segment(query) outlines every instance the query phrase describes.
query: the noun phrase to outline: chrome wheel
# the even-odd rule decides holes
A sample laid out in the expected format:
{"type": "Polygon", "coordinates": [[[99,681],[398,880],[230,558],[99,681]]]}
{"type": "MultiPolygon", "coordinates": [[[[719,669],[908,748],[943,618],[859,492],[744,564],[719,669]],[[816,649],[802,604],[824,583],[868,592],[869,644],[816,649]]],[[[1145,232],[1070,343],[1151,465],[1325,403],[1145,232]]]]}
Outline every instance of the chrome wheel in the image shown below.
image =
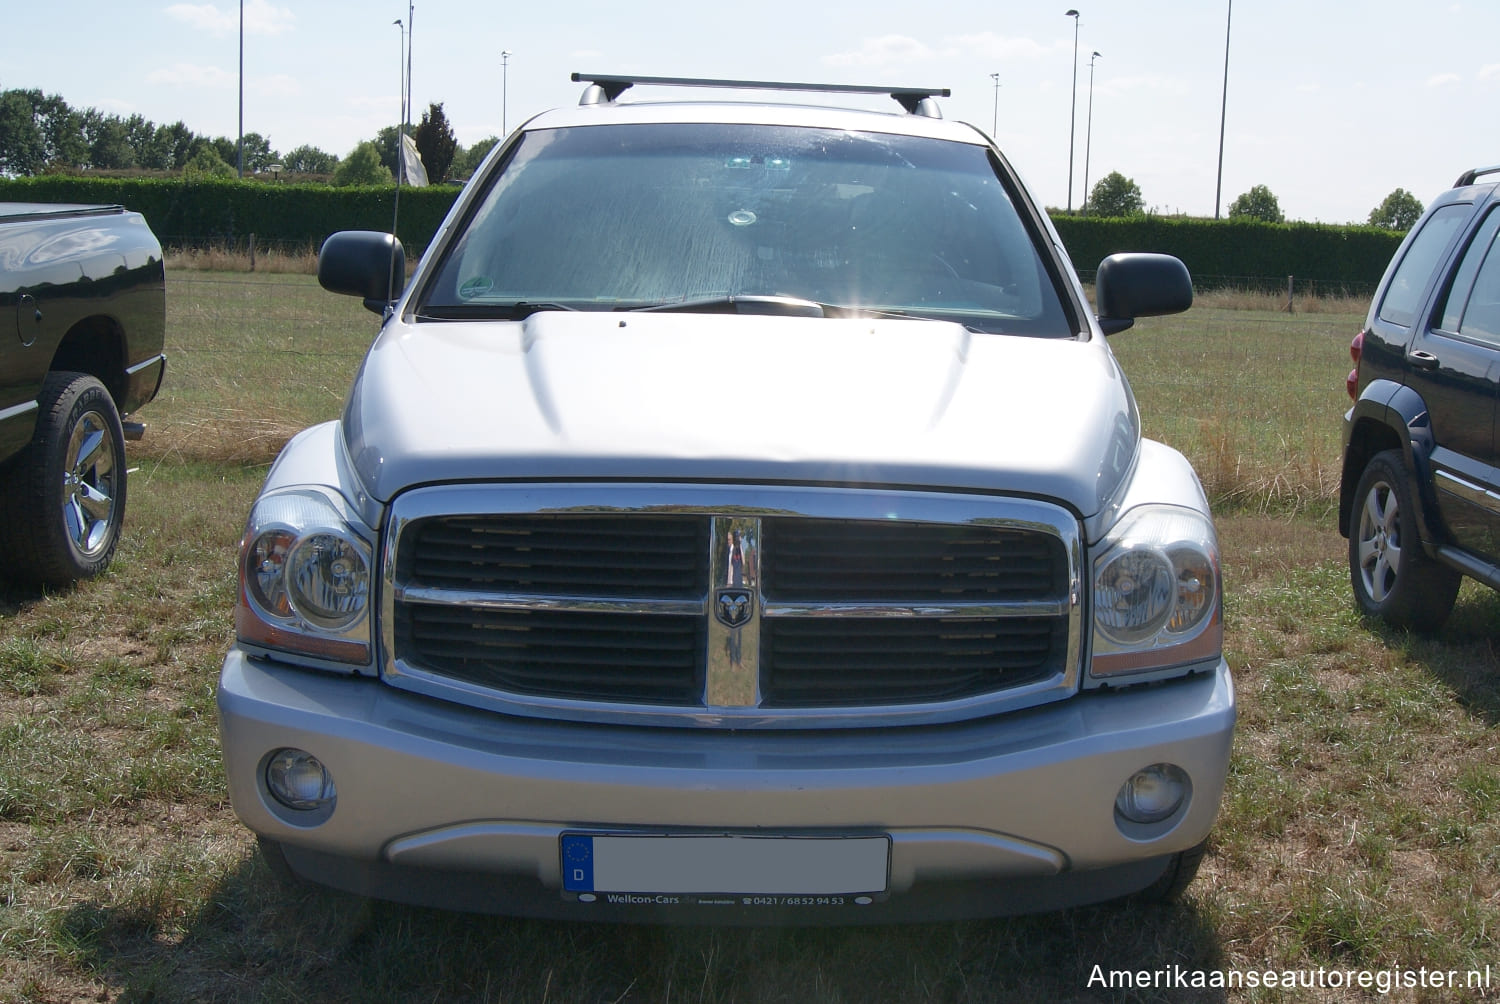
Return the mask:
{"type": "Polygon", "coordinates": [[[88,411],[80,416],[70,433],[63,464],[62,518],[70,543],[84,561],[96,557],[113,543],[113,526],[117,518],[115,499],[122,465],[111,436],[106,418],[97,411],[88,411]]]}
{"type": "Polygon", "coordinates": [[[1370,486],[1361,506],[1356,539],[1357,568],[1366,593],[1375,603],[1383,603],[1396,587],[1401,567],[1401,539],[1399,502],[1390,485],[1381,480],[1370,486]]]}

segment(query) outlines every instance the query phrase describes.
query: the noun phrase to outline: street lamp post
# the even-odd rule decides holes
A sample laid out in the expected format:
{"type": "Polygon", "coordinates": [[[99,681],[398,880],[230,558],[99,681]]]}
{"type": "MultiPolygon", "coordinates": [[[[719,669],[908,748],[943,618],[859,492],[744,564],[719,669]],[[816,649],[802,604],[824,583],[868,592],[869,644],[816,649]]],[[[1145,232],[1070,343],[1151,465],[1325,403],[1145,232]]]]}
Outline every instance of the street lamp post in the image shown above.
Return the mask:
{"type": "Polygon", "coordinates": [[[1076,9],[1070,9],[1065,12],[1065,16],[1071,16],[1075,22],[1075,35],[1072,78],[1072,97],[1070,105],[1070,127],[1067,212],[1071,214],[1072,208],[1071,198],[1072,192],[1074,153],[1074,139],[1076,131],[1076,94],[1078,50],[1078,33],[1080,12],[1076,9]]]}
{"type": "Polygon", "coordinates": [[[1000,74],[996,72],[989,74],[994,82],[994,110],[992,118],[992,128],[991,137],[994,138],[998,128],[998,92],[1000,88],[999,78],[1000,74]]]}
{"type": "Polygon", "coordinates": [[[1226,16],[1226,33],[1223,88],[1221,103],[1221,125],[1219,141],[1218,170],[1216,183],[1215,216],[1216,220],[1220,218],[1220,205],[1222,190],[1222,177],[1225,123],[1227,111],[1227,82],[1229,63],[1230,39],[1230,30],[1232,15],[1232,0],[1228,0],[1226,16]]]}
{"type": "Polygon", "coordinates": [[[508,60],[512,53],[507,50],[501,52],[502,66],[502,130],[501,135],[503,139],[508,132],[507,118],[508,98],[508,60]]]}
{"type": "Polygon", "coordinates": [[[1086,136],[1085,171],[1083,182],[1083,194],[1082,211],[1083,215],[1087,215],[1089,195],[1089,172],[1091,148],[1092,99],[1095,61],[1103,55],[1097,51],[1093,51],[1089,66],[1090,74],[1086,136]]]}
{"type": "Polygon", "coordinates": [[[237,165],[237,176],[243,179],[243,134],[244,48],[244,2],[240,0],[239,9],[239,55],[238,116],[237,165]]]}

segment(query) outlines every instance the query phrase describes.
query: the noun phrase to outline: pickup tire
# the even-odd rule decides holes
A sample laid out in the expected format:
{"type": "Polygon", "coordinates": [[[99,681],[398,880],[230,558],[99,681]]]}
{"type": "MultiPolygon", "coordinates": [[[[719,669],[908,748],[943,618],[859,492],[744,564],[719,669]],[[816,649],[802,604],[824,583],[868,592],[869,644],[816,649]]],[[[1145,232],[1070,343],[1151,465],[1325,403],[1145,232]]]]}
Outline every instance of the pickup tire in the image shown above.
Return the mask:
{"type": "Polygon", "coordinates": [[[1387,450],[1374,456],[1363,471],[1356,490],[1350,521],[1349,560],[1352,591],[1362,613],[1421,634],[1438,630],[1451,612],[1463,576],[1427,554],[1417,531],[1417,501],[1412,478],[1398,450],[1387,450]]]}
{"type": "Polygon", "coordinates": [[[0,571],[17,582],[62,587],[99,574],[109,565],[119,540],[126,502],[126,475],[123,431],[115,403],[103,385],[89,374],[62,371],[48,374],[38,397],[39,415],[31,443],[7,466],[0,484],[0,571]]]}
{"type": "Polygon", "coordinates": [[[1137,903],[1164,903],[1178,900],[1196,876],[1207,850],[1208,842],[1206,837],[1202,842],[1174,856],[1161,877],[1133,897],[1137,903]]]}

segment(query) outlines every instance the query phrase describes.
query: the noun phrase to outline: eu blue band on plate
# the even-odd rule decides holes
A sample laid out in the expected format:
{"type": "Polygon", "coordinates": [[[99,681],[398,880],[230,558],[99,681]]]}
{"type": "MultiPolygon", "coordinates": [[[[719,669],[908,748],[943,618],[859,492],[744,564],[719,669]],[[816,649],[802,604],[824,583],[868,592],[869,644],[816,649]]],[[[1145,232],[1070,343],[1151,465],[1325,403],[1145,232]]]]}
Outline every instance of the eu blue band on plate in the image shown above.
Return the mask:
{"type": "Polygon", "coordinates": [[[564,889],[568,891],[584,892],[593,890],[594,877],[593,872],[593,837],[584,835],[564,835],[561,842],[564,885],[564,889]]]}

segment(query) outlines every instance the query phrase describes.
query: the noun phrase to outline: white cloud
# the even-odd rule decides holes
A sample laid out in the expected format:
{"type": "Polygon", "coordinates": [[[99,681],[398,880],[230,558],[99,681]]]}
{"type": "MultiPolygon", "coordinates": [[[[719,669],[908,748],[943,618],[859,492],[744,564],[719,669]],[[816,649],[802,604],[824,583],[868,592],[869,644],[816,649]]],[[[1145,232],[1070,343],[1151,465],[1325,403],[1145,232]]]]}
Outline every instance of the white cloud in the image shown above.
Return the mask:
{"type": "Polygon", "coordinates": [[[270,76],[258,78],[251,83],[253,90],[259,95],[274,97],[293,97],[301,94],[301,86],[295,78],[284,74],[276,74],[270,76]]]}
{"type": "Polygon", "coordinates": [[[1452,73],[1443,73],[1430,77],[1426,82],[1426,86],[1431,88],[1451,86],[1461,82],[1459,75],[1452,73]]]}
{"type": "MultiPolygon", "coordinates": [[[[237,33],[239,29],[240,10],[237,5],[221,10],[213,4],[174,4],[164,9],[167,15],[192,27],[219,36],[237,33]]],[[[296,17],[289,8],[275,7],[266,0],[247,0],[243,7],[245,33],[260,35],[276,35],[291,29],[296,17]]]]}
{"type": "Polygon", "coordinates": [[[990,60],[1001,60],[1007,65],[1026,60],[1035,60],[1051,54],[1049,49],[1032,39],[1008,37],[987,31],[982,33],[950,36],[944,40],[962,53],[990,60]]]}
{"type": "Polygon", "coordinates": [[[215,66],[201,66],[179,63],[171,67],[154,70],[147,75],[146,80],[153,84],[217,88],[234,88],[237,83],[236,75],[215,66]]]}
{"type": "Polygon", "coordinates": [[[899,35],[887,35],[876,38],[866,38],[859,50],[831,54],[822,58],[825,64],[833,66],[855,66],[868,67],[915,63],[931,59],[934,55],[933,50],[919,40],[899,35]]]}
{"type": "Polygon", "coordinates": [[[1479,80],[1484,81],[1500,79],[1500,64],[1488,64],[1480,69],[1477,76],[1479,80]]]}

